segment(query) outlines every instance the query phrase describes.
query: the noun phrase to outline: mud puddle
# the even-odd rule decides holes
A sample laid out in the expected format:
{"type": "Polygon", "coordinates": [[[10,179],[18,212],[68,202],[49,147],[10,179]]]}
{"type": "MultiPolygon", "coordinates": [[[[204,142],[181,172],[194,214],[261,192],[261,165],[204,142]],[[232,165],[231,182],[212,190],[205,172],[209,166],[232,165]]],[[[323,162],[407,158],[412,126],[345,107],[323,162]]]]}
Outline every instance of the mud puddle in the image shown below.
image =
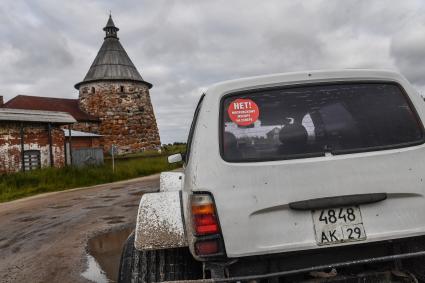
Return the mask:
{"type": "Polygon", "coordinates": [[[97,283],[112,282],[116,282],[118,277],[120,258],[123,244],[134,228],[130,227],[124,229],[112,231],[95,236],[88,241],[87,248],[88,253],[87,256],[87,269],[81,274],[84,278],[97,283]]]}

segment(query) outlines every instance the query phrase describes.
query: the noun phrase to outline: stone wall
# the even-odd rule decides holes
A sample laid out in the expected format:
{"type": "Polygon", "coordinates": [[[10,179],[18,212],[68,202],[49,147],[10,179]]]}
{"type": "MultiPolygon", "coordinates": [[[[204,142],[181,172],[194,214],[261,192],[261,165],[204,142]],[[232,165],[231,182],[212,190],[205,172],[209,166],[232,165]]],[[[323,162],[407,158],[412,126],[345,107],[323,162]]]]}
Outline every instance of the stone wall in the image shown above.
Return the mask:
{"type": "Polygon", "coordinates": [[[149,89],[145,84],[136,82],[123,82],[115,81],[113,82],[103,82],[89,83],[81,85],[79,94],[80,108],[84,111],[100,119],[99,134],[103,135],[102,142],[105,152],[109,151],[112,144],[116,145],[118,150],[118,154],[138,152],[147,149],[157,149],[161,144],[153,108],[150,100],[149,89]]]}
{"type": "MultiPolygon", "coordinates": [[[[22,167],[21,150],[20,125],[16,123],[0,122],[0,173],[7,173],[20,171],[22,167]]],[[[43,124],[24,124],[24,150],[40,150],[41,167],[46,167],[50,166],[50,155],[47,125],[43,124]]],[[[65,163],[64,138],[65,139],[63,131],[58,127],[52,127],[52,139],[54,163],[54,167],[63,167],[65,163]]]]}
{"type": "MultiPolygon", "coordinates": [[[[94,122],[77,122],[72,125],[72,130],[94,133],[98,134],[99,132],[99,127],[100,123],[94,122]]],[[[67,129],[68,129],[68,126],[63,127],[67,129]]]]}

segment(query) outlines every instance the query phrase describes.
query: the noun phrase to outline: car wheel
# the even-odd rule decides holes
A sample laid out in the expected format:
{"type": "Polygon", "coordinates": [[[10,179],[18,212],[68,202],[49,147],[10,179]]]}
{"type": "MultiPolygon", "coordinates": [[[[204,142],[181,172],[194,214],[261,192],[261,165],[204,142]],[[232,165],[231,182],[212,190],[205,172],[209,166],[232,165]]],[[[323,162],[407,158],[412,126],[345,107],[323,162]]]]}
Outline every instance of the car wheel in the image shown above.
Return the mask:
{"type": "Polygon", "coordinates": [[[177,248],[160,250],[144,251],[139,251],[134,248],[134,231],[126,241],[122,252],[118,280],[119,283],[130,282],[145,283],[178,280],[190,280],[202,278],[202,265],[199,261],[194,260],[188,248],[177,248]]]}

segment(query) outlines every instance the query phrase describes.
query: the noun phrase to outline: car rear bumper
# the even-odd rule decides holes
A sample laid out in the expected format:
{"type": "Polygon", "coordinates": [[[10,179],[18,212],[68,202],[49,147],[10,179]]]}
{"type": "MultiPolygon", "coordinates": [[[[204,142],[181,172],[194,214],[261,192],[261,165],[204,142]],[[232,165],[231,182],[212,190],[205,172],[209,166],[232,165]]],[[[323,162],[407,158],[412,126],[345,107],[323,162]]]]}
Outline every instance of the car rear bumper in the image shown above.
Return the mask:
{"type": "Polygon", "coordinates": [[[263,273],[276,270],[285,271],[308,268],[312,266],[333,266],[340,263],[347,262],[351,264],[379,261],[379,258],[390,260],[394,260],[398,257],[402,258],[406,257],[414,257],[416,253],[420,253],[416,256],[422,256],[421,252],[425,252],[425,236],[418,236],[384,241],[350,245],[346,245],[294,252],[268,255],[244,257],[235,259],[235,263],[228,267],[232,275],[241,275],[247,272],[263,273]]]}
{"type": "MultiPolygon", "coordinates": [[[[378,283],[387,282],[396,282],[400,283],[409,282],[409,283],[413,282],[418,283],[417,279],[411,274],[403,273],[402,272],[398,273],[389,271],[385,271],[383,272],[380,271],[376,272],[371,272],[363,273],[356,275],[341,276],[337,276],[332,278],[326,277],[321,278],[317,278],[301,281],[290,281],[288,282],[309,283],[343,283],[374,282],[378,283]]],[[[254,279],[246,278],[229,278],[225,280],[217,279],[204,279],[196,280],[174,281],[168,281],[175,283],[207,283],[230,282],[249,282],[251,283],[267,281],[274,278],[272,277],[265,278],[258,278],[254,279]]],[[[275,280],[270,280],[273,282],[275,280]]]]}
{"type": "MultiPolygon", "coordinates": [[[[389,272],[394,268],[400,266],[407,261],[423,257],[425,262],[425,236],[416,237],[387,241],[357,245],[335,247],[299,252],[262,256],[255,256],[242,258],[232,259],[226,263],[221,263],[227,278],[213,278],[211,282],[261,281],[271,279],[290,278],[290,282],[322,282],[320,278],[311,276],[312,272],[319,271],[323,271],[328,272],[334,269],[339,276],[329,276],[335,279],[327,278],[325,282],[350,282],[350,277],[353,273],[357,275],[356,279],[371,278],[373,281],[368,280],[364,282],[388,282],[383,279],[393,275],[389,272]]],[[[396,282],[415,282],[413,281],[404,281],[400,280],[396,282]]],[[[214,263],[214,266],[220,266],[220,263],[214,263]]],[[[405,267],[410,267],[408,262],[405,267]]]]}
{"type": "MultiPolygon", "coordinates": [[[[306,268],[291,270],[286,271],[274,272],[258,275],[253,275],[233,277],[216,279],[212,279],[213,282],[226,282],[249,281],[257,281],[265,279],[278,278],[292,276],[302,274],[307,274],[315,271],[324,270],[329,270],[350,267],[357,265],[368,264],[377,264],[379,263],[397,260],[410,259],[420,257],[425,257],[425,250],[420,252],[416,252],[400,254],[396,255],[372,258],[367,259],[343,262],[328,265],[314,266],[306,268]]],[[[369,277],[378,278],[386,278],[388,272],[381,272],[377,271],[377,272],[362,273],[362,275],[358,275],[365,278],[369,277]]],[[[336,281],[332,281],[329,277],[324,281],[328,282],[338,282],[343,278],[348,279],[348,276],[343,276],[335,278],[336,281]]],[[[322,282],[317,280],[316,282],[322,282]]]]}

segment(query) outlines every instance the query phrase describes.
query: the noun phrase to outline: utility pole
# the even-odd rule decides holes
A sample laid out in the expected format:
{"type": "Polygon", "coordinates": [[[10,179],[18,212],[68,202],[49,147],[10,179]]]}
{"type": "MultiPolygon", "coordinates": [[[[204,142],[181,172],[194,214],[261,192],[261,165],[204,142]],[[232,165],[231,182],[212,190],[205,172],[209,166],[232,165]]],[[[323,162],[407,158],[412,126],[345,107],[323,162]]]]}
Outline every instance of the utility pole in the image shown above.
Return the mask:
{"type": "Polygon", "coordinates": [[[115,164],[114,160],[115,150],[115,146],[116,145],[112,144],[111,148],[112,164],[112,168],[114,174],[115,172],[115,164]]]}

